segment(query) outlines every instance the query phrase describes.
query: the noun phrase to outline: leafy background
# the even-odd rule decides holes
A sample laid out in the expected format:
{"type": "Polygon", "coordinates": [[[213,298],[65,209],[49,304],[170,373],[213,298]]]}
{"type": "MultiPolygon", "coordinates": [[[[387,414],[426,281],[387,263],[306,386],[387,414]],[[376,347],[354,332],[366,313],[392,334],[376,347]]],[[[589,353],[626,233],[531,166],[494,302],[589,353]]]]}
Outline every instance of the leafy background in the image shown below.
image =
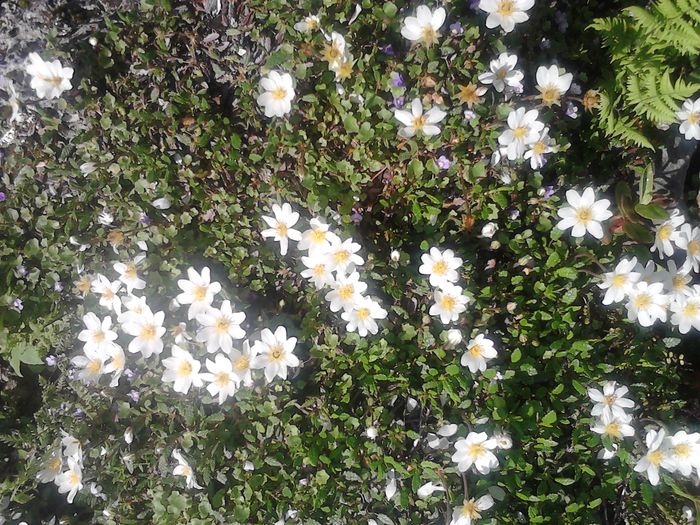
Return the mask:
{"type": "MultiPolygon", "coordinates": [[[[350,2],[303,3],[252,0],[224,4],[219,15],[207,14],[207,4],[144,2],[137,6],[104,5],[104,15],[74,3],[53,12],[68,27],[83,25],[83,32],[55,31],[48,35],[50,52],[75,66],[74,89],[59,101],[26,104],[36,123],[4,151],[2,185],[8,199],[1,204],[0,371],[2,375],[0,495],[30,523],[56,515],[71,523],[273,523],[294,508],[301,523],[357,523],[372,518],[408,525],[444,521],[444,498],[417,499],[416,489],[428,480],[448,479],[452,504],[461,504],[462,482],[445,454],[428,451],[420,440],[446,422],[489,432],[500,428],[512,434],[515,447],[499,454],[502,468],[486,477],[468,476],[472,496],[498,484],[506,493],[483,523],[675,523],[685,503],[667,486],[654,489],[631,472],[626,452],[642,450],[632,442],[608,465],[596,459],[601,440],[591,432],[586,387],[612,378],[630,387],[640,422],[662,421],[680,429],[698,417],[693,338],[669,339],[666,327],[643,330],[624,321],[621,311],[602,307],[595,277],[624,253],[647,250],[615,235],[601,243],[573,241],[552,228],[564,189],[596,184],[609,192],[616,181],[631,181],[649,153],[610,144],[588,112],[572,120],[559,107],[541,112],[562,147],[541,172],[487,164],[510,106],[534,106],[534,71],[555,61],[572,73],[584,90],[595,87],[610,65],[594,31],[586,28],[594,18],[616,13],[628,3],[604,1],[537,3],[528,22],[506,36],[485,29],[482,16],[466,2],[447,3],[448,18],[438,47],[411,49],[399,34],[400,21],[415,8],[413,4],[361,2],[362,14],[348,26],[356,5],[350,2]],[[111,273],[111,263],[136,255],[138,241],[148,242],[148,304],[169,311],[177,279],[187,266],[210,266],[229,297],[247,313],[249,333],[281,323],[300,339],[301,368],[291,380],[238,393],[236,401],[219,406],[195,392],[182,397],[161,384],[157,366],[127,356],[135,376],[116,387],[85,387],[68,377],[81,315],[97,307],[94,297],[80,298],[73,285],[79,271],[111,273]],[[364,277],[390,314],[378,335],[365,339],[348,333],[317,292],[301,279],[298,253],[283,258],[260,235],[260,217],[277,200],[290,201],[306,220],[317,214],[332,222],[336,231],[363,244],[364,277]],[[432,299],[426,280],[417,271],[421,252],[434,245],[453,248],[465,261],[460,281],[474,300],[458,326],[466,336],[486,331],[497,342],[499,357],[483,376],[473,376],[459,365],[460,349],[447,348],[438,323],[426,314],[432,299]],[[105,499],[84,490],[70,507],[51,485],[37,485],[34,479],[43,455],[64,429],[79,438],[89,452],[86,470],[101,487],[105,499]],[[490,91],[469,122],[456,98],[459,84],[474,82],[489,60],[504,50],[516,51],[526,76],[523,100],[507,105],[490,91]],[[399,140],[391,102],[394,96],[441,98],[448,115],[439,138],[399,140]],[[295,32],[292,24],[310,12],[319,12],[323,26],[345,34],[357,63],[341,94],[320,55],[324,39],[295,32]],[[291,71],[297,83],[293,113],[286,119],[265,120],[255,102],[260,74],[272,68],[291,71]],[[205,490],[189,492],[172,474],[171,449],[183,448],[205,490]],[[384,496],[385,476],[393,468],[399,481],[399,494],[389,503],[384,496]],[[500,229],[492,241],[478,236],[484,222],[495,221],[500,229]],[[161,212],[149,203],[168,196],[173,207],[161,212]],[[391,72],[401,72],[407,86],[391,87],[391,72]],[[565,14],[569,29],[560,31],[554,11],[565,14]],[[465,33],[452,36],[447,26],[458,20],[465,33]],[[440,154],[453,160],[447,171],[436,165],[440,154]],[[97,221],[105,209],[115,217],[109,226],[97,221]],[[380,434],[372,441],[362,432],[373,424],[380,434]],[[129,447],[121,435],[132,426],[135,438],[129,447]],[[18,296],[25,306],[20,313],[9,305],[18,296]],[[79,166],[92,162],[96,169],[85,176],[79,166]],[[56,366],[44,365],[46,355],[57,356],[56,366]],[[399,263],[389,259],[394,248],[402,253],[399,263]]],[[[14,83],[30,100],[27,78],[15,70],[14,83]]],[[[42,50],[36,42],[21,51],[42,50]]]]}

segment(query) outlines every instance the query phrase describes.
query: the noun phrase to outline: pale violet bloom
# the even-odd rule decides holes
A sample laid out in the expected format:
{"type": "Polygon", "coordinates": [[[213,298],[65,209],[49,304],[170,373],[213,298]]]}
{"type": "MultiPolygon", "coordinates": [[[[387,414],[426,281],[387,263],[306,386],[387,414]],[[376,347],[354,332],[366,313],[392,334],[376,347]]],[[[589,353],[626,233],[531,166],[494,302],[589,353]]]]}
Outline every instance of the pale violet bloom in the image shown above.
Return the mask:
{"type": "Polygon", "coordinates": [[[30,53],[25,68],[26,73],[32,77],[30,86],[35,90],[37,97],[45,99],[51,99],[60,97],[63,92],[72,88],[71,81],[74,71],[71,67],[62,67],[60,60],[45,61],[36,53],[30,53]]]}
{"type": "Polygon", "coordinates": [[[677,465],[669,451],[669,444],[666,438],[666,434],[664,429],[660,429],[658,432],[654,430],[649,430],[646,435],[645,440],[648,451],[635,465],[634,470],[639,473],[646,472],[650,483],[653,485],[658,485],[660,478],[660,469],[662,468],[670,472],[676,471],[677,465]]]}
{"type": "Polygon", "coordinates": [[[432,247],[427,254],[422,254],[421,259],[422,263],[419,269],[420,274],[428,275],[430,284],[435,287],[441,286],[445,284],[454,283],[458,280],[459,276],[458,270],[462,264],[462,259],[455,256],[453,250],[447,249],[442,252],[437,247],[432,247]]]}
{"type": "Polygon", "coordinates": [[[684,103],[680,111],[675,114],[681,123],[679,129],[680,133],[684,135],[685,139],[689,140],[693,139],[700,140],[700,97],[694,101],[687,99],[684,103]]]}
{"type": "Polygon", "coordinates": [[[669,257],[673,255],[675,250],[673,245],[678,239],[680,235],[679,227],[685,222],[683,215],[678,210],[674,210],[671,214],[670,218],[664,221],[656,223],[655,232],[655,240],[651,250],[652,252],[657,251],[662,260],[665,255],[669,257]]]}
{"type": "Polygon", "coordinates": [[[692,279],[689,274],[690,268],[683,267],[678,268],[674,260],[667,261],[667,269],[660,273],[659,279],[664,285],[665,289],[671,300],[677,300],[692,295],[693,291],[690,285],[692,279]]]}
{"type": "Polygon", "coordinates": [[[128,334],[134,336],[128,347],[129,353],[136,353],[140,352],[144,358],[148,358],[152,355],[157,355],[161,353],[163,349],[163,343],[162,338],[166,331],[166,329],[163,325],[165,313],[161,311],[154,314],[149,308],[145,308],[139,316],[131,316],[127,321],[122,324],[122,330],[128,334]]]}
{"type": "Polygon", "coordinates": [[[240,326],[246,318],[245,313],[233,311],[230,301],[226,300],[222,302],[220,309],[212,308],[205,312],[198,315],[197,320],[202,327],[197,333],[196,338],[197,341],[206,343],[207,352],[213,353],[220,349],[226,353],[230,353],[233,347],[233,339],[241,339],[245,337],[246,333],[240,326]]]}
{"type": "Polygon", "coordinates": [[[549,128],[545,127],[540,134],[535,142],[528,144],[529,149],[524,154],[524,159],[530,161],[530,165],[533,170],[541,169],[546,163],[545,155],[554,151],[556,144],[553,139],[549,135],[549,128]]]}
{"type": "Polygon", "coordinates": [[[603,412],[601,416],[591,428],[592,431],[603,436],[608,436],[612,439],[620,440],[625,437],[629,437],[635,434],[634,428],[629,423],[629,419],[612,416],[607,412],[603,412]]]}
{"type": "Polygon", "coordinates": [[[480,0],[478,7],[489,14],[486,20],[486,26],[491,29],[499,26],[507,33],[512,32],[516,24],[524,22],[528,20],[530,16],[525,12],[534,6],[535,0],[480,0]]]}
{"type": "Polygon", "coordinates": [[[471,525],[481,518],[481,513],[493,507],[494,503],[493,497],[489,495],[485,495],[477,499],[471,499],[464,501],[462,506],[456,506],[453,510],[452,518],[449,525],[471,525]]]}
{"type": "Polygon", "coordinates": [[[445,112],[436,107],[432,107],[428,111],[424,113],[423,106],[419,98],[414,98],[412,102],[410,111],[395,109],[394,114],[396,119],[404,125],[399,131],[399,135],[405,138],[412,138],[418,131],[427,136],[432,136],[440,134],[440,129],[436,124],[442,121],[446,116],[445,112]]]}
{"type": "Polygon", "coordinates": [[[459,439],[454,445],[456,450],[452,457],[452,461],[457,464],[457,469],[461,472],[465,472],[472,466],[480,473],[484,475],[499,466],[498,459],[492,451],[498,447],[495,439],[488,437],[486,433],[482,433],[470,432],[466,438],[459,439]]]}
{"type": "Polygon", "coordinates": [[[439,316],[442,323],[447,324],[457,321],[460,314],[466,311],[466,307],[469,302],[469,298],[463,295],[461,287],[449,283],[445,283],[439,288],[435,290],[434,295],[435,302],[430,308],[428,313],[432,316],[439,316]]]}
{"type": "Polygon", "coordinates": [[[479,334],[468,342],[466,351],[461,358],[461,365],[468,367],[472,374],[485,371],[487,367],[487,361],[497,357],[497,352],[494,347],[494,342],[483,335],[479,334]]]}
{"type": "Polygon", "coordinates": [[[188,313],[188,319],[195,319],[200,313],[204,313],[210,308],[215,295],[221,291],[221,285],[217,282],[211,282],[210,271],[208,267],[204,267],[200,274],[195,269],[190,267],[187,271],[188,275],[188,280],[182,279],[178,280],[178,287],[184,291],[176,297],[177,302],[182,305],[189,304],[188,313]]]}
{"type": "Polygon", "coordinates": [[[445,9],[441,7],[436,9],[435,11],[431,11],[429,7],[422,5],[417,7],[416,16],[410,16],[405,18],[401,30],[401,34],[407,39],[414,42],[420,42],[429,46],[437,42],[439,31],[443,24],[446,18],[446,14],[445,9]]]}
{"type": "Polygon", "coordinates": [[[145,288],[146,282],[138,276],[137,270],[137,266],[146,258],[146,254],[143,253],[136,256],[133,261],[126,263],[117,262],[113,266],[114,270],[120,274],[119,279],[126,287],[128,293],[131,294],[134,289],[139,290],[145,288]]]}
{"type": "Polygon", "coordinates": [[[295,367],[299,366],[300,362],[293,352],[297,342],[297,338],[293,337],[287,338],[287,333],[285,328],[281,326],[276,328],[274,333],[269,329],[262,329],[260,337],[262,338],[254,343],[254,349],[256,356],[253,362],[253,368],[260,369],[264,369],[264,373],[268,382],[271,382],[275,377],[279,377],[284,380],[287,379],[288,371],[288,367],[295,367]]]}
{"type": "Polygon", "coordinates": [[[172,456],[177,460],[178,464],[173,470],[173,474],[176,476],[181,476],[185,477],[187,488],[192,488],[201,489],[202,487],[198,485],[195,479],[193,470],[188,463],[183,457],[179,449],[173,449],[172,456]]]}
{"type": "Polygon", "coordinates": [[[508,159],[513,160],[523,158],[528,146],[536,142],[540,137],[540,133],[545,127],[543,123],[537,120],[539,114],[537,110],[531,110],[527,111],[523,106],[510,112],[507,118],[508,129],[502,132],[498,139],[499,144],[504,148],[508,159]]]}
{"type": "Polygon", "coordinates": [[[445,491],[445,488],[440,484],[436,484],[432,482],[428,482],[423,485],[417,490],[417,494],[419,498],[424,499],[430,497],[434,492],[445,491]]]}
{"type": "Polygon", "coordinates": [[[597,417],[607,414],[611,418],[615,418],[623,420],[629,420],[629,416],[625,409],[631,409],[635,406],[633,401],[625,397],[629,389],[625,386],[617,386],[616,382],[612,381],[604,382],[602,391],[592,388],[588,388],[588,394],[591,400],[595,403],[590,414],[597,417]]]}
{"type": "Polygon", "coordinates": [[[71,505],[77,493],[77,492],[83,488],[82,477],[82,471],[81,464],[74,457],[67,457],[67,463],[68,469],[57,476],[54,481],[58,488],[58,492],[62,494],[67,493],[67,502],[71,505]]]}
{"type": "Polygon", "coordinates": [[[658,319],[666,323],[667,315],[668,298],[663,292],[663,284],[659,282],[650,284],[642,281],[636,283],[629,293],[629,299],[626,305],[629,321],[637,321],[642,327],[651,327],[658,319]]]}
{"type": "Polygon", "coordinates": [[[604,199],[596,200],[594,190],[589,187],[584,190],[581,194],[574,190],[567,190],[566,196],[569,206],[558,209],[558,214],[562,220],[556,225],[558,229],[565,230],[572,228],[571,235],[574,237],[583,237],[587,232],[599,239],[603,238],[604,234],[601,224],[601,222],[612,217],[612,212],[608,210],[611,201],[604,199]]]}
{"type": "Polygon", "coordinates": [[[294,29],[300,32],[310,32],[319,28],[320,24],[320,20],[318,16],[314,15],[309,15],[299,22],[294,25],[294,29]]]}
{"type": "Polygon", "coordinates": [[[678,327],[680,333],[685,334],[689,332],[691,328],[700,331],[700,292],[695,285],[690,296],[678,298],[670,304],[670,310],[672,313],[670,321],[673,325],[678,327]]]}
{"type": "Polygon", "coordinates": [[[340,274],[348,273],[353,271],[355,266],[362,266],[364,263],[364,259],[357,254],[361,248],[360,244],[356,243],[350,238],[342,240],[336,236],[330,239],[330,245],[325,253],[327,267],[330,272],[334,271],[340,274]]]}
{"type": "Polygon", "coordinates": [[[326,252],[329,248],[332,240],[339,240],[336,234],[329,231],[329,225],[318,218],[314,218],[309,221],[310,228],[303,232],[299,241],[298,246],[298,250],[308,250],[309,255],[313,255],[326,252]]]}
{"type": "Polygon", "coordinates": [[[568,91],[572,84],[573,76],[571,73],[560,74],[559,69],[555,64],[548,68],[544,66],[540,66],[536,72],[537,88],[544,104],[548,106],[556,105],[560,105],[561,96],[568,91]]]}
{"type": "Polygon", "coordinates": [[[524,74],[520,71],[515,69],[518,59],[517,55],[514,54],[510,55],[504,52],[499,55],[497,59],[491,60],[489,64],[489,71],[481,74],[478,77],[479,82],[488,85],[492,85],[497,92],[503,92],[506,87],[517,89],[522,89],[522,81],[524,74]]]}
{"type": "Polygon", "coordinates": [[[341,316],[347,323],[346,331],[351,332],[357,331],[361,337],[366,337],[368,333],[375,334],[378,332],[378,328],[377,319],[383,319],[387,317],[387,311],[382,308],[379,303],[368,297],[362,297],[355,302],[352,309],[344,311],[341,316]]]}
{"type": "Polygon", "coordinates": [[[301,276],[311,281],[317,289],[321,289],[327,285],[331,284],[334,280],[333,276],[329,269],[327,258],[325,254],[317,255],[311,256],[302,256],[301,259],[302,264],[307,268],[301,272],[301,276]]]}
{"type": "Polygon", "coordinates": [[[696,273],[700,271],[700,227],[693,227],[689,224],[683,224],[680,229],[675,241],[677,247],[686,251],[686,259],[684,266],[692,270],[696,273]]]}
{"type": "Polygon", "coordinates": [[[361,298],[367,287],[366,283],[359,280],[360,276],[358,272],[355,271],[348,275],[339,275],[337,279],[331,284],[331,290],[325,296],[326,301],[330,301],[330,308],[332,312],[336,312],[340,310],[351,311],[361,298]]]}
{"type": "Polygon", "coordinates": [[[295,95],[292,77],[287,73],[282,73],[275,71],[270,71],[267,77],[263,77],[260,82],[263,91],[257,98],[257,103],[262,107],[266,117],[282,117],[291,111],[291,103],[295,95]]]}
{"type": "Polygon", "coordinates": [[[282,256],[286,255],[288,248],[288,239],[296,241],[300,241],[302,237],[301,232],[293,228],[299,218],[299,213],[295,212],[287,202],[281,205],[273,204],[272,209],[275,217],[261,216],[269,227],[261,232],[263,238],[271,237],[280,243],[280,252],[282,256]]]}
{"type": "Polygon", "coordinates": [[[101,321],[94,313],[90,312],[83,316],[83,322],[86,328],[79,333],[78,339],[84,342],[85,351],[94,350],[104,356],[107,354],[111,346],[117,338],[117,333],[111,330],[112,324],[112,320],[110,316],[106,316],[101,321]]]}
{"type": "Polygon", "coordinates": [[[173,383],[173,389],[177,392],[187,394],[189,390],[192,386],[201,387],[203,383],[200,374],[201,363],[197,360],[193,358],[189,352],[173,344],[171,357],[164,359],[162,363],[166,369],[162,376],[162,381],[168,383],[173,383]]]}
{"type": "Polygon", "coordinates": [[[606,305],[623,301],[635,283],[640,280],[641,274],[635,271],[637,264],[637,257],[630,259],[624,259],[620,260],[613,271],[605,273],[602,282],[598,284],[599,288],[606,290],[602,303],[606,305]]]}
{"type": "Polygon", "coordinates": [[[205,366],[208,372],[200,374],[201,379],[209,384],[206,388],[210,395],[218,397],[218,402],[220,405],[224,403],[228,397],[233,397],[237,390],[239,383],[239,379],[233,370],[233,365],[230,359],[222,354],[217,354],[212,362],[209,358],[205,360],[205,366]]]}

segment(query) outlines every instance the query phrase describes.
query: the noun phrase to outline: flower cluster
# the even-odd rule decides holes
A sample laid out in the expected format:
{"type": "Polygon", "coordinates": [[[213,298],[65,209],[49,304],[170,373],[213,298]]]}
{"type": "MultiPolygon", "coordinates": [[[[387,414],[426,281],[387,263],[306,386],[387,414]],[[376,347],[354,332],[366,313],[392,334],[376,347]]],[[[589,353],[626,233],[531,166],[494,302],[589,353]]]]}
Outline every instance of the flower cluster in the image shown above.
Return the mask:
{"type": "Polygon", "coordinates": [[[377,320],[387,318],[387,313],[376,300],[364,295],[368,285],[360,280],[360,274],[355,268],[364,264],[364,260],[358,253],[361,247],[350,238],[343,240],[329,229],[329,225],[319,218],[309,220],[309,228],[302,233],[294,228],[299,218],[299,214],[293,210],[287,202],[280,206],[275,203],[272,207],[274,217],[262,216],[269,228],[261,232],[264,238],[270,237],[279,242],[282,255],[287,253],[289,239],[298,241],[297,249],[306,251],[307,255],[301,257],[301,261],[306,269],[300,275],[310,281],[317,290],[330,289],[324,296],[332,312],[342,311],[341,317],[347,323],[346,327],[349,332],[357,332],[362,337],[379,332],[377,320]]]}
{"type": "Polygon", "coordinates": [[[62,494],[67,493],[67,503],[72,503],[76,495],[83,487],[83,452],[80,442],[72,436],[64,433],[61,443],[52,449],[42,463],[42,468],[37,474],[38,481],[42,483],[54,483],[58,488],[58,492],[62,494]]]}

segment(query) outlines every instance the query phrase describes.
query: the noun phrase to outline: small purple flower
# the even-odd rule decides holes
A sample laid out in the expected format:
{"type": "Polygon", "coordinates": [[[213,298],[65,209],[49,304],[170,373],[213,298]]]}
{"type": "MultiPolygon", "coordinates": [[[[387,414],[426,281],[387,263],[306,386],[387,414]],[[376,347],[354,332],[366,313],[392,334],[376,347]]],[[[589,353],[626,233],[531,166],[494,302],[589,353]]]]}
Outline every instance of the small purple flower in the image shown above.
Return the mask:
{"type": "Polygon", "coordinates": [[[2,202],[6,200],[6,194],[4,192],[0,191],[0,202],[2,202]]]}
{"type": "Polygon", "coordinates": [[[478,11],[479,9],[480,0],[469,0],[469,8],[475,11],[478,11]]]}
{"type": "Polygon", "coordinates": [[[27,272],[26,268],[24,265],[20,265],[16,268],[15,272],[17,276],[17,277],[21,278],[26,276],[27,272]]]}
{"type": "Polygon", "coordinates": [[[551,46],[551,41],[548,39],[543,37],[540,42],[540,48],[544,50],[549,49],[551,46]]]}
{"type": "Polygon", "coordinates": [[[545,191],[543,195],[544,200],[545,199],[548,199],[553,195],[555,191],[553,186],[549,185],[547,186],[545,186],[545,191]]]}
{"type": "Polygon", "coordinates": [[[56,365],[57,363],[57,357],[54,355],[50,355],[45,358],[46,365],[52,367],[56,365]]]}
{"type": "Polygon", "coordinates": [[[573,119],[579,118],[578,117],[578,107],[576,106],[572,103],[571,102],[567,102],[567,107],[565,112],[567,116],[573,119]]]}
{"type": "Polygon", "coordinates": [[[404,106],[405,100],[404,96],[401,96],[397,97],[393,97],[393,104],[396,108],[400,109],[404,106]]]}
{"type": "Polygon", "coordinates": [[[138,403],[139,399],[140,399],[140,395],[139,391],[133,389],[127,393],[127,395],[134,403],[138,403]]]}
{"type": "Polygon", "coordinates": [[[360,223],[361,222],[363,217],[362,215],[357,209],[353,208],[352,212],[351,217],[352,222],[356,225],[360,223]]]}
{"type": "Polygon", "coordinates": [[[22,300],[20,298],[16,298],[12,301],[11,306],[12,308],[19,312],[21,312],[24,308],[22,300]]]}
{"type": "Polygon", "coordinates": [[[566,13],[559,11],[555,11],[555,21],[558,27],[559,31],[563,33],[567,31],[568,27],[568,22],[566,13]]]}
{"type": "Polygon", "coordinates": [[[512,209],[510,212],[509,216],[511,220],[514,220],[518,218],[520,214],[520,211],[517,209],[512,209]]]}
{"type": "Polygon", "coordinates": [[[441,169],[445,170],[449,169],[451,165],[451,161],[446,157],[442,154],[437,160],[437,164],[441,169]]]}
{"type": "Polygon", "coordinates": [[[82,409],[78,408],[76,408],[73,413],[73,416],[77,418],[81,419],[85,417],[85,413],[82,409]]]}
{"type": "Polygon", "coordinates": [[[400,72],[392,72],[391,75],[391,86],[396,87],[402,87],[405,85],[404,80],[400,72]]]}
{"type": "Polygon", "coordinates": [[[64,289],[64,284],[59,281],[54,284],[54,291],[61,293],[64,289]]]}
{"type": "Polygon", "coordinates": [[[393,56],[396,54],[395,53],[391,44],[386,44],[380,48],[382,52],[389,56],[393,56]]]}
{"type": "Polygon", "coordinates": [[[135,373],[131,370],[127,368],[125,370],[124,368],[123,374],[127,379],[127,380],[131,381],[135,377],[135,373]]]}
{"type": "Polygon", "coordinates": [[[450,24],[449,28],[452,35],[456,35],[455,36],[463,34],[464,30],[460,22],[457,21],[456,23],[450,24]]]}
{"type": "Polygon", "coordinates": [[[575,82],[571,84],[570,91],[573,95],[577,96],[581,95],[582,91],[581,86],[577,83],[575,82]]]}
{"type": "Polygon", "coordinates": [[[475,119],[477,116],[475,112],[471,110],[465,110],[463,114],[464,115],[464,119],[468,121],[471,120],[475,119]]]}
{"type": "Polygon", "coordinates": [[[147,214],[142,212],[140,215],[139,221],[142,225],[147,226],[148,226],[153,222],[147,214]]]}

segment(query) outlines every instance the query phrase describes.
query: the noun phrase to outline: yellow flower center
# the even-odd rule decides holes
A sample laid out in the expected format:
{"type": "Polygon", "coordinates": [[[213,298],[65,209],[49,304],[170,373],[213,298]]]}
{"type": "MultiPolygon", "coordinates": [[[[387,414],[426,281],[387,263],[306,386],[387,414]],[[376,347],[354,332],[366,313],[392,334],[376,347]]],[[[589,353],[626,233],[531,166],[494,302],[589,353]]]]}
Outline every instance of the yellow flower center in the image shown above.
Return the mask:
{"type": "Polygon", "coordinates": [[[276,231],[279,237],[286,237],[288,234],[288,229],[287,225],[279,222],[276,228],[276,231]]]}
{"type": "Polygon", "coordinates": [[[196,286],[193,292],[193,296],[195,301],[200,301],[204,300],[207,294],[207,287],[203,286],[196,286]]]}
{"type": "Polygon", "coordinates": [[[453,310],[456,304],[456,299],[453,297],[449,295],[444,295],[442,298],[440,303],[442,308],[447,311],[449,311],[453,310]]]}
{"type": "Polygon", "coordinates": [[[346,262],[348,261],[350,257],[350,253],[346,250],[340,250],[334,253],[334,259],[337,264],[341,264],[346,262]]]}
{"type": "Polygon", "coordinates": [[[474,520],[482,517],[478,511],[477,505],[475,500],[470,500],[466,502],[465,501],[461,511],[462,515],[470,518],[474,520]]]}
{"type": "Polygon", "coordinates": [[[334,42],[331,46],[325,46],[323,54],[323,58],[328,62],[335,62],[339,60],[342,56],[342,52],[338,44],[334,42]]]}
{"type": "Polygon", "coordinates": [[[544,154],[546,149],[546,145],[541,141],[537,141],[532,147],[533,152],[537,155],[542,155],[544,154]]]}
{"type": "Polygon", "coordinates": [[[698,124],[700,121],[700,112],[691,112],[687,119],[687,122],[692,125],[698,124]]]}
{"type": "Polygon", "coordinates": [[[557,87],[552,86],[548,86],[543,89],[541,95],[543,102],[547,105],[551,105],[555,103],[559,100],[561,95],[557,87]]]}
{"type": "Polygon", "coordinates": [[[612,287],[617,288],[621,287],[627,284],[628,278],[626,275],[620,274],[618,274],[613,277],[611,281],[612,287]]]}
{"type": "Polygon", "coordinates": [[[180,376],[188,376],[192,374],[193,370],[193,368],[191,362],[187,361],[181,361],[181,362],[178,368],[178,372],[180,376]]]}
{"type": "Polygon", "coordinates": [[[609,395],[604,396],[603,402],[606,406],[610,406],[614,405],[617,399],[617,396],[613,394],[609,395]]]}
{"type": "Polygon", "coordinates": [[[320,229],[313,229],[311,235],[310,234],[311,240],[314,244],[318,244],[324,242],[326,239],[326,232],[320,229]]]}
{"type": "Polygon", "coordinates": [[[653,465],[658,466],[660,465],[664,457],[664,453],[659,450],[654,450],[656,451],[651,452],[648,454],[648,458],[649,462],[653,465]]]}
{"type": "Polygon", "coordinates": [[[340,65],[337,69],[337,74],[339,78],[344,79],[349,78],[352,73],[352,61],[347,60],[340,64],[340,65]]]}
{"type": "Polygon", "coordinates": [[[273,100],[280,101],[285,99],[287,94],[286,90],[282,87],[278,87],[273,90],[272,91],[271,93],[273,100]]]}
{"type": "Polygon", "coordinates": [[[126,270],[124,274],[127,278],[132,279],[136,279],[137,277],[137,270],[134,264],[133,263],[129,263],[126,270]]]}
{"type": "Polygon", "coordinates": [[[370,313],[369,309],[363,307],[358,309],[356,314],[358,319],[362,321],[366,320],[369,317],[370,313]]]}
{"type": "Polygon", "coordinates": [[[112,363],[117,370],[119,370],[123,368],[125,363],[122,354],[117,354],[112,358],[112,363]]]}
{"type": "Polygon", "coordinates": [[[520,140],[524,139],[527,134],[528,130],[528,128],[527,127],[519,126],[514,129],[513,132],[514,137],[516,140],[520,140]]]}
{"type": "Polygon", "coordinates": [[[231,322],[227,319],[223,317],[220,317],[215,323],[215,328],[216,332],[220,334],[228,332],[229,328],[230,328],[231,322]]]}
{"type": "Polygon", "coordinates": [[[353,297],[354,293],[354,286],[351,284],[347,284],[339,286],[338,290],[338,294],[341,299],[345,301],[349,300],[353,297]]]}
{"type": "Polygon", "coordinates": [[[495,74],[498,79],[503,81],[506,77],[508,72],[508,68],[506,67],[502,67],[497,70],[495,74]]]}
{"type": "Polygon", "coordinates": [[[306,20],[306,24],[309,29],[314,29],[318,27],[318,22],[316,19],[312,18],[307,18],[306,20]]]}
{"type": "Polygon", "coordinates": [[[465,86],[460,86],[460,90],[457,96],[459,100],[463,103],[467,103],[471,108],[471,105],[479,101],[479,97],[477,94],[477,86],[473,84],[469,84],[465,86]]]}
{"type": "Polygon", "coordinates": [[[481,444],[471,444],[468,448],[468,454],[474,458],[475,459],[477,459],[484,455],[486,451],[485,447],[481,444]]]}
{"type": "Polygon", "coordinates": [[[93,338],[94,342],[99,343],[101,343],[105,341],[106,335],[100,328],[93,333],[93,338]]]}
{"type": "Polygon", "coordinates": [[[228,385],[230,379],[228,374],[225,372],[221,372],[217,374],[215,382],[221,387],[228,385]]]}
{"type": "Polygon", "coordinates": [[[439,276],[440,276],[444,275],[447,271],[448,267],[445,261],[444,260],[440,260],[436,262],[435,262],[433,266],[433,273],[439,276]]]}
{"type": "Polygon", "coordinates": [[[427,120],[425,116],[423,115],[414,118],[412,127],[418,130],[422,129],[425,125],[427,120]]]}
{"type": "Polygon", "coordinates": [[[274,361],[279,361],[283,358],[284,352],[283,346],[279,345],[275,345],[270,348],[270,359],[274,361]]]}
{"type": "Polygon", "coordinates": [[[675,289],[679,289],[684,287],[686,283],[685,276],[681,275],[677,275],[672,278],[672,287],[675,289]]]}
{"type": "Polygon", "coordinates": [[[639,310],[644,310],[650,307],[652,303],[652,299],[650,295],[646,293],[641,293],[634,298],[633,303],[635,307],[639,310]]]}
{"type": "Polygon", "coordinates": [[[241,356],[235,361],[233,366],[237,370],[242,371],[247,370],[250,366],[250,359],[246,356],[241,356]]]}
{"type": "Polygon", "coordinates": [[[141,327],[140,338],[146,341],[153,340],[156,336],[156,328],[153,324],[148,324],[141,327]]]}
{"type": "Polygon", "coordinates": [[[682,312],[684,316],[689,317],[696,317],[700,311],[700,308],[699,308],[697,303],[693,302],[689,302],[682,308],[682,312]]]}
{"type": "Polygon", "coordinates": [[[62,462],[60,458],[56,457],[55,457],[48,462],[48,469],[54,472],[58,472],[62,466],[62,462]]]}
{"type": "Polygon", "coordinates": [[[80,483],[81,479],[81,477],[77,472],[71,471],[68,475],[68,481],[71,486],[76,486],[80,483]]]}
{"type": "Polygon", "coordinates": [[[480,344],[475,344],[468,348],[468,352],[471,356],[476,357],[480,357],[483,353],[483,349],[480,344]]]}
{"type": "Polygon", "coordinates": [[[576,219],[580,222],[586,224],[592,219],[592,212],[590,208],[586,207],[581,207],[576,212],[576,219]]]}
{"type": "Polygon", "coordinates": [[[694,240],[689,242],[687,246],[687,250],[690,255],[695,256],[699,254],[700,252],[700,242],[694,240]]]}
{"type": "Polygon", "coordinates": [[[318,264],[313,268],[313,272],[316,277],[322,277],[325,273],[326,269],[325,264],[318,264]]]}
{"type": "Polygon", "coordinates": [[[508,17],[512,16],[512,15],[515,10],[515,5],[513,0],[501,0],[498,5],[496,13],[503,17],[508,17]]]}
{"type": "Polygon", "coordinates": [[[437,39],[437,33],[432,25],[428,24],[422,29],[421,40],[425,43],[429,45],[434,43],[437,39]]]}
{"type": "Polygon", "coordinates": [[[619,423],[615,421],[613,421],[606,425],[605,430],[606,434],[612,436],[610,437],[620,438],[622,437],[619,423]]]}
{"type": "Polygon", "coordinates": [[[673,230],[672,226],[668,225],[665,225],[660,227],[657,234],[659,239],[663,240],[667,240],[671,237],[673,230]]]}
{"type": "Polygon", "coordinates": [[[82,293],[86,293],[90,290],[91,286],[91,281],[89,277],[88,276],[84,276],[77,282],[76,286],[78,290],[82,293]]]}
{"type": "Polygon", "coordinates": [[[111,289],[108,288],[104,291],[103,296],[104,298],[108,300],[112,300],[114,297],[114,293],[111,289]]]}

